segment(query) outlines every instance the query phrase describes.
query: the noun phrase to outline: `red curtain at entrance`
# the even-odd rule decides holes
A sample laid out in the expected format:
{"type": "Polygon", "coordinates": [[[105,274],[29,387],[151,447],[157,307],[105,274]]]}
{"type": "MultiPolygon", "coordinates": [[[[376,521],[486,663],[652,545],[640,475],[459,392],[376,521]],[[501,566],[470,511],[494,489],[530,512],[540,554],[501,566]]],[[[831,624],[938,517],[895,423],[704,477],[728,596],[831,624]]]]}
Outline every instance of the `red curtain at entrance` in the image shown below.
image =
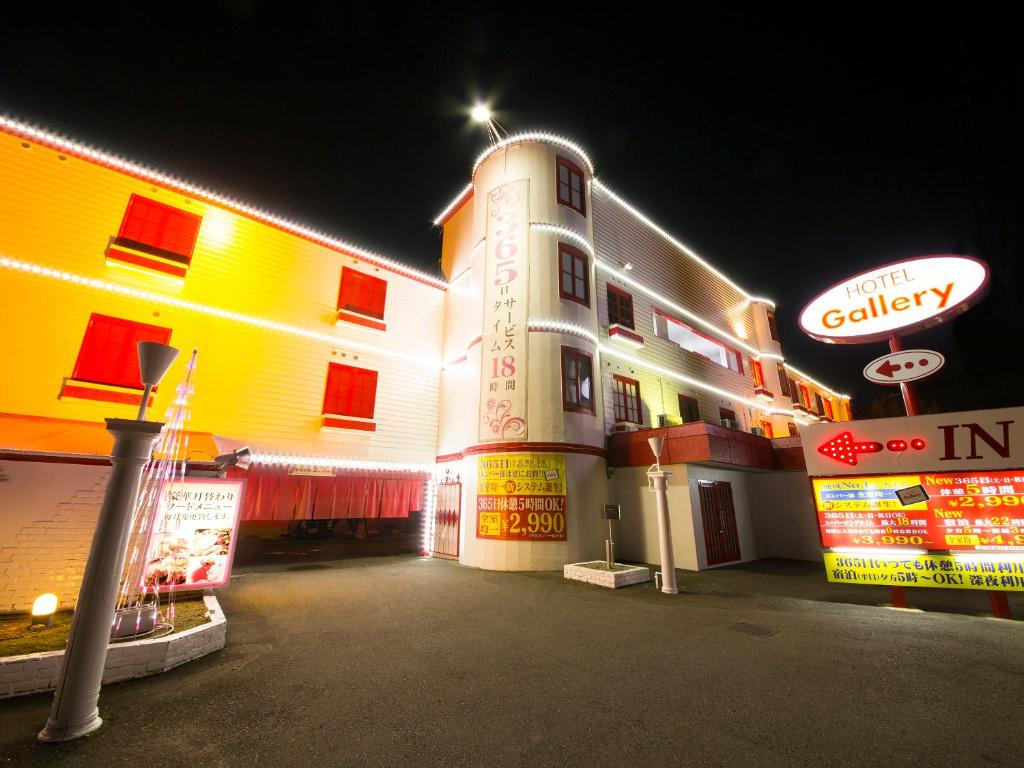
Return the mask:
{"type": "Polygon", "coordinates": [[[400,518],[422,509],[426,477],[407,475],[371,476],[348,474],[339,474],[333,477],[296,476],[289,474],[290,468],[279,466],[252,466],[246,473],[238,475],[245,478],[246,484],[242,505],[241,520],[277,520],[367,518],[400,518]]]}

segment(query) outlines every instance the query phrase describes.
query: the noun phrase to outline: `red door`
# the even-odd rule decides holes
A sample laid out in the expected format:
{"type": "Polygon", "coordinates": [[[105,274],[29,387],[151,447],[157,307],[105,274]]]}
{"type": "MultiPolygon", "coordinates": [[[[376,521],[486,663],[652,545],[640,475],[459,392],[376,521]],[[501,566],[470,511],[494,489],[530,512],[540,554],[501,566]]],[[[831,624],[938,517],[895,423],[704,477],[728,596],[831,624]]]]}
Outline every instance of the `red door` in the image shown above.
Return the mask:
{"type": "Polygon", "coordinates": [[[730,482],[720,481],[699,481],[698,485],[707,561],[708,566],[739,560],[741,556],[731,486],[730,482]]]}

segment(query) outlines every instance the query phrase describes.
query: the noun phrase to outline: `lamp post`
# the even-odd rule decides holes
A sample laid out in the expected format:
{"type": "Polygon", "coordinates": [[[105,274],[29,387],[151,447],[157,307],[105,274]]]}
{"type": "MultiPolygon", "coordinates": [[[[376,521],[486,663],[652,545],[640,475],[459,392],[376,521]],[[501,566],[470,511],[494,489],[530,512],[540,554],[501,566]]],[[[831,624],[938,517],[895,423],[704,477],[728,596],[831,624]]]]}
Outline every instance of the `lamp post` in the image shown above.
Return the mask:
{"type": "Polygon", "coordinates": [[[657,437],[651,437],[648,441],[656,459],[655,463],[647,472],[649,483],[656,496],[659,536],[662,582],[661,592],[668,594],[678,594],[675,574],[670,522],[667,498],[667,478],[672,476],[672,472],[662,470],[660,466],[660,456],[665,438],[657,437]]]}
{"type": "Polygon", "coordinates": [[[115,438],[111,456],[112,468],[90,550],[61,668],[50,716],[37,738],[44,742],[62,742],[86,735],[102,725],[97,707],[132,517],[136,505],[143,468],[148,461],[163,424],[144,420],[146,406],[152,389],[163,377],[178,354],[178,349],[152,342],[139,342],[138,347],[141,375],[145,391],[137,420],[106,418],[107,429],[115,438]]]}

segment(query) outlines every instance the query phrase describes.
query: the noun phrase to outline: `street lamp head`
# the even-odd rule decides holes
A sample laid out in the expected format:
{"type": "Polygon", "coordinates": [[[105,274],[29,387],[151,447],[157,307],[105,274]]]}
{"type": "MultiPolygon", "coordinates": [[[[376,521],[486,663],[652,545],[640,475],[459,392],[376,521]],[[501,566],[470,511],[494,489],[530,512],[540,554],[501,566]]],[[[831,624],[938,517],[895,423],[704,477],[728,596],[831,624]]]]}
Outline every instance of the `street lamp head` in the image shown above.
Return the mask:
{"type": "Polygon", "coordinates": [[[143,341],[137,343],[141,380],[144,385],[151,387],[158,385],[167,372],[179,353],[178,349],[167,345],[155,342],[143,341]]]}
{"type": "Polygon", "coordinates": [[[486,123],[490,121],[492,117],[492,113],[490,109],[487,105],[478,102],[471,110],[471,116],[474,121],[481,123],[486,123]]]}

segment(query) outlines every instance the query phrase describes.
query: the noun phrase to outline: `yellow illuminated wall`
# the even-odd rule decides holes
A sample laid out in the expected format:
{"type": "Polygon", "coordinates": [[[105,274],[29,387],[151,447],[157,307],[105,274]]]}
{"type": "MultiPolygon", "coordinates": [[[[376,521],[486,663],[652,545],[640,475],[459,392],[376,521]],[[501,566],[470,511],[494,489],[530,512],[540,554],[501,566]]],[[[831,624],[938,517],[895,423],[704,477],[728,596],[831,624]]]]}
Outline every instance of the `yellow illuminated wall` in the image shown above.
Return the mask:
{"type": "Polygon", "coordinates": [[[435,456],[444,290],[206,202],[0,131],[0,256],[157,294],[156,299],[124,296],[16,270],[0,269],[0,349],[5,374],[0,378],[0,412],[100,422],[106,416],[133,417],[133,407],[58,397],[63,379],[71,375],[90,313],[95,312],[172,328],[171,343],[183,351],[157,396],[149,418],[163,418],[192,347],[199,349],[191,429],[251,444],[256,449],[399,461],[429,461],[435,456]],[[132,192],[203,216],[189,272],[184,281],[107,264],[104,251],[117,232],[132,192]],[[321,429],[320,418],[328,363],[345,363],[379,371],[374,431],[321,429]],[[338,287],[342,265],[387,280],[386,332],[335,321],[338,287]],[[286,325],[288,330],[274,330],[171,305],[174,299],[286,325]]]}

